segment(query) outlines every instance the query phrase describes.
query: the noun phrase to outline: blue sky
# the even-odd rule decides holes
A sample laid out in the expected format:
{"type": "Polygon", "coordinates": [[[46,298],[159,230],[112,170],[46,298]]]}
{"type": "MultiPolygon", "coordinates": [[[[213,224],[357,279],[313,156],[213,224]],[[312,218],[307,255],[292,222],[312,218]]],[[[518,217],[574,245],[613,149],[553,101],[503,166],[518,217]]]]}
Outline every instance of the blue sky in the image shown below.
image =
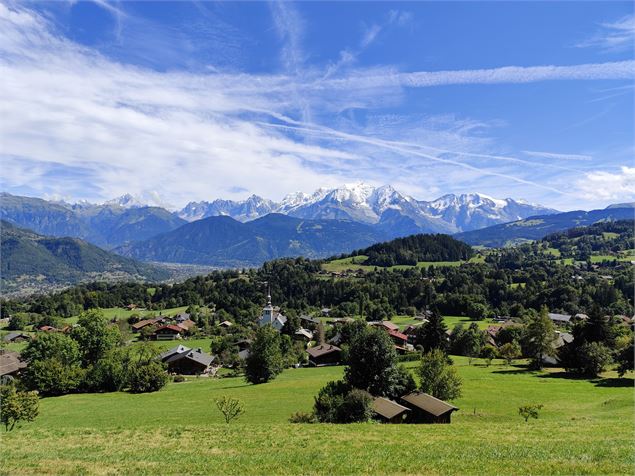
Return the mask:
{"type": "Polygon", "coordinates": [[[306,192],[350,182],[388,183],[419,199],[432,199],[447,193],[479,192],[498,197],[522,198],[564,210],[602,207],[614,202],[635,200],[635,158],[633,105],[635,24],[632,2],[120,2],[98,1],[74,2],[5,2],[0,5],[0,55],[3,96],[1,129],[2,190],[23,195],[101,201],[126,193],[158,198],[171,206],[221,197],[239,199],[253,193],[275,200],[298,189],[306,192]]]}

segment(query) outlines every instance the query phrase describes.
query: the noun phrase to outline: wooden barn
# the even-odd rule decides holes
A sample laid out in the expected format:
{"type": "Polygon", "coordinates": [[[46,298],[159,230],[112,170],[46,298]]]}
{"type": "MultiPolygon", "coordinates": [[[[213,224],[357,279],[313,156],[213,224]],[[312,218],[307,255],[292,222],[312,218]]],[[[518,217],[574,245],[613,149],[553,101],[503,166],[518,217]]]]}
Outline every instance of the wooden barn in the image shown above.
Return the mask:
{"type": "Polygon", "coordinates": [[[341,349],[335,345],[327,344],[323,344],[318,346],[308,348],[307,351],[309,355],[309,363],[315,366],[336,365],[340,363],[341,359],[341,349]]]}
{"type": "Polygon", "coordinates": [[[416,423],[451,423],[451,413],[458,410],[458,408],[448,403],[422,392],[414,392],[402,397],[401,399],[405,406],[409,407],[411,411],[408,417],[409,422],[416,423]]]}
{"type": "Polygon", "coordinates": [[[403,423],[411,409],[383,397],[378,397],[373,400],[372,408],[379,420],[388,423],[403,423]]]}

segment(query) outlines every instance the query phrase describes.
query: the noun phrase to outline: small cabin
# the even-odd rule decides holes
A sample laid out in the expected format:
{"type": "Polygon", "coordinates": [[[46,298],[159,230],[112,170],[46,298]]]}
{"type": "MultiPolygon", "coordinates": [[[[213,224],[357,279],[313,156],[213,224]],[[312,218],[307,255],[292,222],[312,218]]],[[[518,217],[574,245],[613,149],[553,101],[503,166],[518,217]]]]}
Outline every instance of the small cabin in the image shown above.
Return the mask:
{"type": "Polygon", "coordinates": [[[401,399],[405,406],[409,407],[412,410],[408,416],[408,420],[413,423],[451,423],[451,413],[458,410],[458,408],[431,395],[421,392],[414,392],[402,397],[401,399]]]}

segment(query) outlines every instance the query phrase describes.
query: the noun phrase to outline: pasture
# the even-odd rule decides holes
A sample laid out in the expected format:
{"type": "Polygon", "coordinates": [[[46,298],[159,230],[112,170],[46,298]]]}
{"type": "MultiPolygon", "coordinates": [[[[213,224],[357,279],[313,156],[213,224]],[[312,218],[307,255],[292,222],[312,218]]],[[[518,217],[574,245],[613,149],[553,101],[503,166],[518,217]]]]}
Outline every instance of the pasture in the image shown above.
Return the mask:
{"type": "Polygon", "coordinates": [[[3,435],[0,451],[2,474],[345,474],[548,474],[632,474],[634,467],[632,447],[633,431],[633,378],[618,379],[613,372],[596,381],[566,378],[556,370],[530,372],[519,366],[508,367],[496,360],[492,366],[468,365],[465,358],[453,357],[464,383],[462,397],[455,402],[459,409],[450,425],[384,425],[375,423],[348,425],[288,424],[290,413],[309,410],[320,386],[342,375],[343,367],[289,369],[271,383],[255,386],[246,384],[241,378],[194,378],[182,383],[172,383],[157,393],[137,395],[122,393],[71,395],[41,400],[41,416],[34,422],[3,435]],[[213,400],[225,394],[237,397],[245,402],[246,414],[228,425],[222,422],[213,400]],[[539,419],[526,422],[516,413],[520,404],[537,403],[545,405],[539,419]]]}

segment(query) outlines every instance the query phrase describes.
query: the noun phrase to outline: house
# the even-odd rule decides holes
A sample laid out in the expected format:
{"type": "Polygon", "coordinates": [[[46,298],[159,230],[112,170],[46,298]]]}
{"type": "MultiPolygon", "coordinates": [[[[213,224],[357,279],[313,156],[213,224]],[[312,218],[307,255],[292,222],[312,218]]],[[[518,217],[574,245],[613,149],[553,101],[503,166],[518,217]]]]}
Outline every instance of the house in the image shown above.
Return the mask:
{"type": "Polygon", "coordinates": [[[185,320],[179,323],[175,325],[180,328],[184,330],[183,331],[187,332],[195,328],[195,322],[189,319],[185,320]]]}
{"type": "Polygon", "coordinates": [[[387,423],[402,423],[410,411],[410,409],[384,397],[378,397],[373,400],[372,405],[373,410],[379,418],[381,420],[387,423]]]}
{"type": "Polygon", "coordinates": [[[400,398],[405,406],[409,407],[411,411],[408,418],[412,423],[451,423],[451,413],[459,409],[448,403],[434,397],[426,393],[420,392],[413,392],[400,398]]]}
{"type": "Polygon", "coordinates": [[[228,328],[234,326],[232,325],[234,324],[227,320],[224,321],[218,324],[219,327],[228,328]]]}
{"type": "Polygon", "coordinates": [[[267,296],[268,300],[267,305],[263,308],[263,312],[258,321],[259,326],[271,325],[273,327],[277,330],[280,331],[288,319],[280,313],[278,308],[273,308],[271,301],[271,296],[269,295],[267,296]]]}
{"type": "Polygon", "coordinates": [[[309,361],[310,365],[317,366],[336,365],[340,363],[341,359],[341,349],[335,345],[327,344],[323,344],[318,346],[308,348],[307,351],[309,355],[309,361]]]}
{"type": "Polygon", "coordinates": [[[249,349],[252,343],[252,339],[242,339],[237,341],[234,345],[237,346],[239,351],[241,351],[249,349]]]}
{"type": "Polygon", "coordinates": [[[7,343],[14,343],[23,342],[33,339],[30,335],[22,333],[23,332],[11,332],[9,333],[3,337],[3,341],[7,343]]]}
{"type": "Polygon", "coordinates": [[[388,331],[392,330],[393,331],[399,331],[399,326],[395,324],[390,321],[373,321],[375,322],[370,322],[369,325],[370,325],[383,328],[388,331]]]}
{"type": "Polygon", "coordinates": [[[9,384],[23,369],[27,367],[27,363],[20,359],[20,355],[16,352],[5,350],[0,350],[0,384],[9,384]]]}
{"type": "Polygon", "coordinates": [[[571,319],[570,315],[554,313],[548,313],[549,320],[550,318],[554,324],[564,325],[569,323],[571,319]]]}
{"type": "Polygon", "coordinates": [[[206,374],[210,372],[212,364],[216,357],[202,351],[200,348],[194,350],[183,346],[179,346],[172,350],[171,355],[161,360],[168,365],[168,372],[185,375],[195,375],[206,374]]]}
{"type": "Polygon", "coordinates": [[[47,325],[43,325],[38,328],[38,330],[46,332],[58,332],[58,329],[52,326],[47,325]]]}
{"type": "Polygon", "coordinates": [[[303,340],[307,342],[313,340],[313,332],[303,328],[299,328],[294,334],[294,338],[298,340],[303,340]]]}
{"type": "Polygon", "coordinates": [[[321,312],[323,316],[328,317],[331,310],[330,308],[326,308],[326,307],[321,309],[321,312]]]}
{"type": "Polygon", "coordinates": [[[320,321],[307,315],[302,315],[298,318],[300,319],[302,325],[306,326],[306,328],[310,329],[314,329],[318,326],[320,321]]]}
{"type": "Polygon", "coordinates": [[[186,331],[183,328],[176,325],[168,324],[169,325],[164,325],[155,330],[154,335],[155,340],[172,340],[181,338],[181,334],[186,331]]]}
{"type": "Polygon", "coordinates": [[[154,325],[157,323],[157,319],[145,319],[131,325],[132,331],[134,332],[138,332],[145,327],[149,326],[154,325]]]}
{"type": "Polygon", "coordinates": [[[177,323],[181,323],[185,321],[190,320],[190,314],[188,313],[180,313],[175,316],[175,320],[177,323]]]}

